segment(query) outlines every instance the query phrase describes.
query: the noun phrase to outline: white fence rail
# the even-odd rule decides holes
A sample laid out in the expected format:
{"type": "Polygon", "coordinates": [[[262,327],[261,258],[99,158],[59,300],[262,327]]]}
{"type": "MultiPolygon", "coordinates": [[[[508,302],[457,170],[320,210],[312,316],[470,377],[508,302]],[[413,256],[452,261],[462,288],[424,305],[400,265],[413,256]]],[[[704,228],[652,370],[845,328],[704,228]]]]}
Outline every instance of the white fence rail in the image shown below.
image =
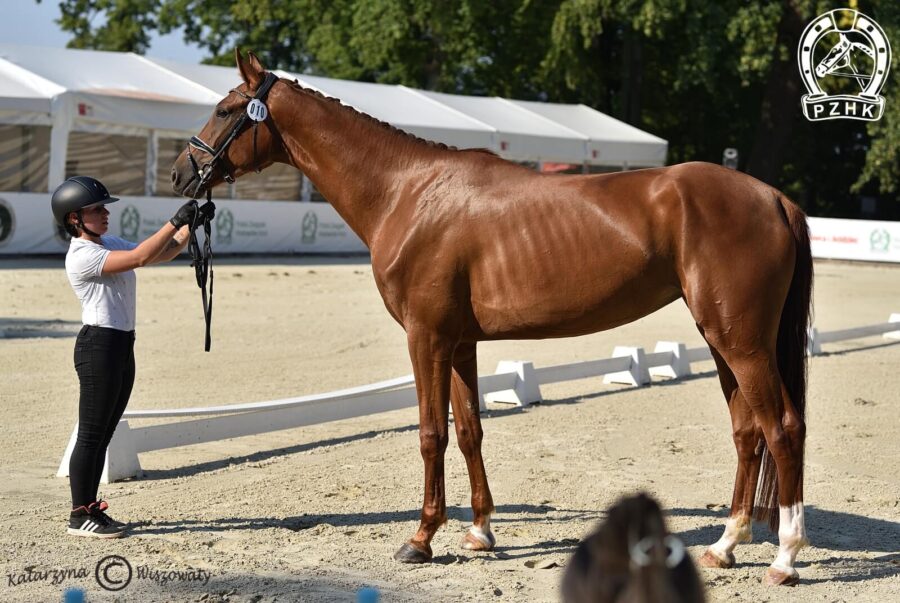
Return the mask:
{"type": "MultiPolygon", "coordinates": [[[[326,393],[279,400],[210,407],[156,410],[133,410],[125,412],[108,449],[102,480],[105,483],[142,474],[138,453],[178,447],[357,417],[415,406],[417,398],[412,375],[368,385],[326,393]],[[131,427],[129,420],[194,417],[202,418],[142,427],[131,427]]],[[[485,409],[485,402],[508,403],[523,406],[541,401],[540,385],[603,376],[606,383],[623,383],[638,387],[649,383],[652,377],[682,378],[691,374],[691,364],[712,359],[708,347],[690,348],[679,342],[659,342],[653,353],[646,353],[642,348],[616,347],[611,358],[537,368],[525,361],[502,361],[494,374],[480,377],[481,408],[485,409]]],[[[900,314],[892,314],[887,323],[826,332],[810,329],[809,354],[820,354],[822,344],[877,335],[900,340],[900,314]]],[[[69,460],[77,438],[77,423],[58,470],[58,477],[68,476],[69,460]]]]}

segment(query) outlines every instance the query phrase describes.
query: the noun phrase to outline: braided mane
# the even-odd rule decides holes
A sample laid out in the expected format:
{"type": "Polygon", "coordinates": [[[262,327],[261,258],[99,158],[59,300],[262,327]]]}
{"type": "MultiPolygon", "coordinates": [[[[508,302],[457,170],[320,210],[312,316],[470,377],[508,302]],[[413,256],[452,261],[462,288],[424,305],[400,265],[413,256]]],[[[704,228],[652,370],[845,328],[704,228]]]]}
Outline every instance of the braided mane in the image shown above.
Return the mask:
{"type": "Polygon", "coordinates": [[[287,83],[294,89],[306,94],[337,104],[343,109],[365,120],[378,126],[386,131],[400,136],[406,140],[432,148],[451,151],[472,151],[497,156],[493,151],[483,148],[462,149],[442,143],[422,138],[383,121],[343,103],[339,99],[325,95],[318,91],[302,86],[296,80],[280,79],[287,83]]]}

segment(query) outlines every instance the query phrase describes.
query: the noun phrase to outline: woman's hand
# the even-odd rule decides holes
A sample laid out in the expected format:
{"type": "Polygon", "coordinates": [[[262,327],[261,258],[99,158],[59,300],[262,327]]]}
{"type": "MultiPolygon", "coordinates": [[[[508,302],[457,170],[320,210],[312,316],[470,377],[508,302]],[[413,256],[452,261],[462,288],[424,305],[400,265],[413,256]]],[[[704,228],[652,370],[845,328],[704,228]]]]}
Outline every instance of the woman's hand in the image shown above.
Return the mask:
{"type": "Polygon", "coordinates": [[[196,200],[191,200],[183,205],[169,221],[176,229],[180,229],[183,225],[193,225],[198,211],[198,204],[196,200]]]}

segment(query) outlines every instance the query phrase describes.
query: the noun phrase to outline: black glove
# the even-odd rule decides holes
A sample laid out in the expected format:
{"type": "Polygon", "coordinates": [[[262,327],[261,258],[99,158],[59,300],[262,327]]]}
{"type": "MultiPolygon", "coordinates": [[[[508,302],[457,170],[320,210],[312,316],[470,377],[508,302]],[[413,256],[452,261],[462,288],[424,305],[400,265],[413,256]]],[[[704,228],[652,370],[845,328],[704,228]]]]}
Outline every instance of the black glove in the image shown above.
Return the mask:
{"type": "Polygon", "coordinates": [[[193,224],[196,215],[198,210],[198,205],[196,200],[191,200],[180,207],[174,216],[170,219],[170,223],[177,229],[179,229],[183,226],[193,224]]]}
{"type": "Polygon", "coordinates": [[[208,201],[199,207],[197,219],[198,224],[202,223],[207,220],[212,221],[215,215],[215,211],[216,207],[212,201],[208,201]]]}

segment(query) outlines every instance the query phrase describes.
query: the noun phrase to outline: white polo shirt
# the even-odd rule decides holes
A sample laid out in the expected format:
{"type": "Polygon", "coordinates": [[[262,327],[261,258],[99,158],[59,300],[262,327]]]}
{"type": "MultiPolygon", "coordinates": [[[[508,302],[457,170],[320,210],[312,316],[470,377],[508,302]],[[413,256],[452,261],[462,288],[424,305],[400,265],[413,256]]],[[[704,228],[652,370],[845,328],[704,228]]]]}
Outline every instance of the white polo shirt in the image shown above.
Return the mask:
{"type": "Polygon", "coordinates": [[[136,277],[133,270],[114,274],[102,275],[102,269],[110,251],[134,249],[138,245],[118,237],[101,235],[102,246],[82,238],[72,238],[65,262],[67,275],[74,291],[82,304],[82,324],[112,328],[123,331],[132,331],[135,327],[136,305],[136,277]]]}

